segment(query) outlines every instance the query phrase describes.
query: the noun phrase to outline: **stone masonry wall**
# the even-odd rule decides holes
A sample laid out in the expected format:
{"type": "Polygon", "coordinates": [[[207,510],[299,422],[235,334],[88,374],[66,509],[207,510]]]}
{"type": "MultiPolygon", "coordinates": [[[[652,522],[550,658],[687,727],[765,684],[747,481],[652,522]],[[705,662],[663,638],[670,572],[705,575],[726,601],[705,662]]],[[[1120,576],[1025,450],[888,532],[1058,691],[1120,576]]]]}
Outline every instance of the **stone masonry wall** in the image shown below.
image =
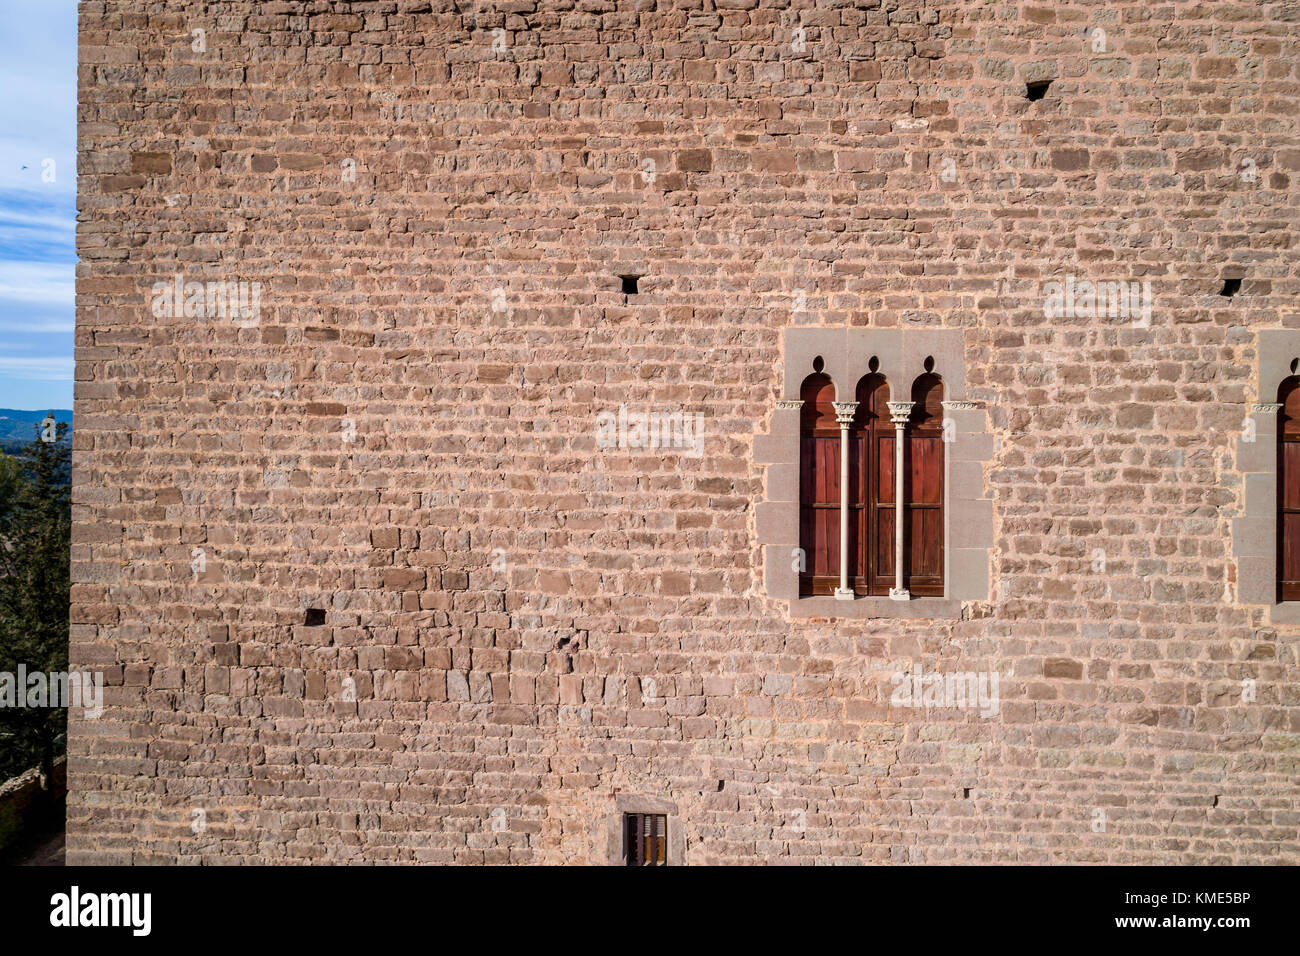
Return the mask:
{"type": "Polygon", "coordinates": [[[576,0],[148,3],[87,0],[80,7],[80,187],[71,666],[106,672],[104,716],[69,722],[69,863],[282,862],[608,863],[610,814],[630,795],[673,807],[689,863],[1300,862],[1300,625],[1272,625],[1265,607],[1238,603],[1230,534],[1244,497],[1234,453],[1256,386],[1258,331],[1299,325],[1296,231],[1300,215],[1300,9],[1287,2],[952,3],[880,0],[576,0]],[[983,475],[994,512],[990,601],[964,604],[960,620],[801,620],[765,592],[754,518],[766,478],[752,451],[780,395],[783,328],[812,325],[964,329],[967,397],[985,404],[995,447],[983,475]],[[597,416],[620,408],[703,413],[704,454],[596,447],[597,416]],[[1151,283],[1150,319],[1046,314],[1042,282],[1066,277],[1151,283]],[[894,672],[1000,674],[1000,712],[891,706],[894,672]],[[258,311],[234,318],[169,308],[160,291],[180,280],[258,283],[258,311]]]}

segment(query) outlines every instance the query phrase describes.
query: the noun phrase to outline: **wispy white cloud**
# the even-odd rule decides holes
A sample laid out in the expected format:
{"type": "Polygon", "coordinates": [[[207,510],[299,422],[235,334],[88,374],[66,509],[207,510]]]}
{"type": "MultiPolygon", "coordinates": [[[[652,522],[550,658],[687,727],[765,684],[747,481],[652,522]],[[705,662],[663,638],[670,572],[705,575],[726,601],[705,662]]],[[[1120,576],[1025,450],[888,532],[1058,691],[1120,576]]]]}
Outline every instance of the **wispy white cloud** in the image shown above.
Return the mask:
{"type": "Polygon", "coordinates": [[[4,30],[0,40],[0,88],[7,91],[0,106],[1,127],[9,140],[30,142],[39,148],[43,144],[45,157],[57,152],[75,152],[75,137],[69,141],[65,135],[70,126],[75,129],[76,75],[76,0],[4,0],[4,30]]]}
{"type": "Polygon", "coordinates": [[[4,303],[52,305],[66,305],[71,312],[75,301],[75,281],[74,268],[71,264],[36,262],[0,261],[0,311],[11,313],[16,310],[3,308],[4,303]]]}
{"type": "Polygon", "coordinates": [[[11,333],[21,333],[27,335],[65,333],[75,332],[75,319],[70,313],[66,316],[43,314],[35,314],[29,319],[0,317],[0,334],[11,333]]]}
{"type": "Polygon", "coordinates": [[[46,381],[72,381],[75,365],[73,357],[10,357],[0,356],[0,373],[7,373],[17,378],[46,381]]]}
{"type": "MultiPolygon", "coordinates": [[[[10,133],[0,132],[0,193],[28,193],[33,199],[66,204],[75,200],[76,180],[75,152],[52,140],[32,140],[27,137],[16,137],[10,133]]],[[[0,121],[5,117],[5,110],[0,107],[0,121]]]]}
{"type": "Polygon", "coordinates": [[[12,192],[5,192],[4,197],[4,205],[0,207],[0,230],[37,230],[48,237],[59,237],[67,241],[75,241],[75,219],[70,218],[64,210],[37,207],[33,212],[34,202],[22,202],[23,197],[15,197],[12,192]]]}
{"type": "Polygon", "coordinates": [[[75,305],[76,73],[76,0],[4,0],[0,50],[0,123],[0,407],[31,408],[71,405],[73,370],[73,320],[75,305]]]}

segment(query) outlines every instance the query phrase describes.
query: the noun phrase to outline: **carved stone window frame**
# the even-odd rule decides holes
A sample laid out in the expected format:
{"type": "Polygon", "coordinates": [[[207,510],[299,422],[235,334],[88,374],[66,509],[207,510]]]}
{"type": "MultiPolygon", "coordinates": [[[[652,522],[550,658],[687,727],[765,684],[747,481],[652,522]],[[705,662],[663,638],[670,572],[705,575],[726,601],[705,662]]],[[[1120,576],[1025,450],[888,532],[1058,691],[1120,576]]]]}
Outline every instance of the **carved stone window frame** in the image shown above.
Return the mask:
{"type": "Polygon", "coordinates": [[[665,866],[686,866],[685,834],[679,818],[677,805],[673,800],[654,796],[630,794],[615,794],[615,812],[607,817],[607,858],[610,865],[623,866],[627,865],[626,848],[624,844],[624,815],[630,813],[661,814],[666,816],[666,857],[665,866]]]}
{"type": "Polygon", "coordinates": [[[765,498],[756,504],[757,538],[763,550],[765,591],[769,598],[788,601],[791,617],[906,618],[959,619],[963,602],[989,600],[993,518],[992,500],[985,494],[984,463],[991,459],[995,444],[983,403],[968,399],[966,392],[965,335],[961,329],[898,329],[791,327],[783,332],[783,382],[767,433],[755,436],[755,461],[766,466],[765,498]],[[858,380],[868,373],[872,357],[891,386],[891,395],[908,396],[914,379],[925,372],[925,359],[931,356],[944,384],[944,416],[953,439],[945,444],[944,596],[895,600],[888,597],[858,596],[848,601],[831,596],[801,597],[794,557],[799,547],[800,435],[800,388],[818,356],[835,385],[837,401],[853,401],[858,380]]]}
{"type": "Polygon", "coordinates": [[[1277,625],[1300,625],[1300,601],[1277,602],[1277,564],[1278,530],[1277,526],[1278,462],[1277,434],[1279,405],[1276,399],[1281,382],[1297,373],[1291,370],[1292,361],[1300,357],[1300,329],[1260,330],[1258,337],[1258,401],[1248,407],[1247,415],[1254,427],[1245,426],[1237,439],[1237,470],[1241,473],[1244,486],[1244,512],[1232,520],[1232,551],[1237,573],[1237,604],[1267,606],[1270,623],[1277,625]]]}

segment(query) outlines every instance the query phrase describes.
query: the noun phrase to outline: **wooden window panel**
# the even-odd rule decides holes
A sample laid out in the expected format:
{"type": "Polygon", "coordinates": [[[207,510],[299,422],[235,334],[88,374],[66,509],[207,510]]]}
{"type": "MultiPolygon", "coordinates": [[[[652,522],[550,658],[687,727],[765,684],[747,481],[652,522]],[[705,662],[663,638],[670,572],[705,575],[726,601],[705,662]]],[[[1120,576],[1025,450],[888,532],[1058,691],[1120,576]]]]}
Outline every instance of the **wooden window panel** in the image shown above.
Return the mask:
{"type": "Polygon", "coordinates": [[[626,861],[627,866],[642,866],[642,847],[640,839],[640,830],[641,826],[639,814],[624,814],[624,841],[626,861]]]}
{"type": "Polygon", "coordinates": [[[1280,601],[1300,601],[1300,514],[1287,513],[1281,516],[1283,545],[1282,558],[1280,601]]]}
{"type": "Polygon", "coordinates": [[[624,817],[624,839],[627,866],[667,866],[667,818],[665,814],[627,813],[624,817]]]}
{"type": "Polygon", "coordinates": [[[878,529],[874,550],[873,594],[887,594],[895,577],[894,567],[896,511],[892,503],[877,510],[878,529]]]}
{"type": "Polygon", "coordinates": [[[817,374],[808,377],[802,385],[800,491],[800,546],[804,553],[805,569],[800,576],[800,594],[805,595],[832,594],[838,586],[840,570],[840,430],[834,411],[834,387],[828,376],[817,374]]]}
{"type": "Polygon", "coordinates": [[[872,464],[872,472],[876,479],[869,498],[874,518],[874,525],[871,546],[870,595],[887,595],[894,584],[894,569],[896,513],[894,500],[895,446],[892,421],[888,423],[890,431],[879,429],[872,444],[876,456],[872,464]]]}
{"type": "Polygon", "coordinates": [[[926,373],[913,383],[912,399],[915,404],[906,430],[905,447],[904,497],[906,516],[904,550],[905,584],[914,596],[942,596],[944,592],[944,498],[943,385],[938,376],[926,373]]]}
{"type": "Polygon", "coordinates": [[[858,404],[853,425],[852,469],[857,479],[851,487],[854,529],[852,557],[854,569],[853,588],[858,595],[886,596],[893,584],[894,516],[892,512],[893,470],[893,426],[888,409],[889,385],[883,376],[873,373],[862,378],[857,387],[856,397],[858,404]]]}
{"type": "Polygon", "coordinates": [[[858,594],[864,593],[864,574],[869,562],[863,557],[863,550],[870,539],[870,509],[866,506],[869,483],[869,474],[867,470],[867,449],[863,434],[856,418],[849,435],[849,506],[850,510],[848,547],[851,560],[849,585],[858,594]]]}
{"type": "Polygon", "coordinates": [[[1277,486],[1278,516],[1277,598],[1279,602],[1300,601],[1300,378],[1290,377],[1279,386],[1278,401],[1281,405],[1278,421],[1278,467],[1277,486]]]}
{"type": "MultiPolygon", "coordinates": [[[[1293,432],[1289,434],[1284,432],[1282,436],[1282,456],[1281,470],[1285,480],[1279,484],[1282,497],[1283,512],[1288,514],[1300,511],[1300,482],[1294,479],[1300,475],[1300,435],[1293,432]]],[[[1292,428],[1296,426],[1288,423],[1292,428]]]]}

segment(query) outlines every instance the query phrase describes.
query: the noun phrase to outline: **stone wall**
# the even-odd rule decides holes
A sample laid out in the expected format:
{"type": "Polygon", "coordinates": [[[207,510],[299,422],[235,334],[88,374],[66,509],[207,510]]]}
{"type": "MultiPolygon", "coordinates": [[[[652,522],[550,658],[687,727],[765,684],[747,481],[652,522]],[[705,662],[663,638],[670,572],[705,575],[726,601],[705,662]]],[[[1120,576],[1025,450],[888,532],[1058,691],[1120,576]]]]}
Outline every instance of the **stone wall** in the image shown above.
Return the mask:
{"type": "Polygon", "coordinates": [[[80,9],[80,175],[71,668],[103,670],[107,708],[100,720],[69,719],[69,863],[306,862],[607,863],[619,807],[670,808],[687,863],[1300,862],[1300,629],[1239,600],[1230,529],[1245,507],[1236,443],[1258,390],[1259,331],[1299,326],[1296,226],[1300,215],[1300,20],[1292,3],[773,2],[754,0],[127,3],[86,0],[80,9]],[[755,521],[767,478],[754,453],[782,391],[782,330],[796,326],[962,329],[967,397],[986,408],[992,448],[982,475],[994,515],[988,597],[943,620],[807,618],[767,592],[755,521]],[[620,409],[703,414],[704,452],[597,446],[597,417],[620,409]],[[998,712],[897,705],[897,673],[1000,675],[998,712]],[[1051,305],[1048,280],[1148,284],[1124,309],[1051,305]]]}

